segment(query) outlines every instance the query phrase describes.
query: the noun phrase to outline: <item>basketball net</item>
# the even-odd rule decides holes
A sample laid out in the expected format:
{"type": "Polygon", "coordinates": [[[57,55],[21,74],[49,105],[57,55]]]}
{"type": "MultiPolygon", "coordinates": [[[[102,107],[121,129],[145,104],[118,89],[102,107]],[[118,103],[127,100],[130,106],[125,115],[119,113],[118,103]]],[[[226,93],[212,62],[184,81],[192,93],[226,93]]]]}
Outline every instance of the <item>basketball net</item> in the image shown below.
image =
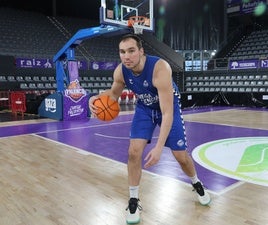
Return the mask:
{"type": "Polygon", "coordinates": [[[143,27],[137,23],[134,23],[133,26],[132,25],[135,34],[143,34],[143,27]]]}
{"type": "Polygon", "coordinates": [[[128,22],[128,26],[133,28],[135,34],[142,34],[143,32],[143,28],[145,24],[146,18],[145,16],[133,16],[129,18],[128,22]]]}

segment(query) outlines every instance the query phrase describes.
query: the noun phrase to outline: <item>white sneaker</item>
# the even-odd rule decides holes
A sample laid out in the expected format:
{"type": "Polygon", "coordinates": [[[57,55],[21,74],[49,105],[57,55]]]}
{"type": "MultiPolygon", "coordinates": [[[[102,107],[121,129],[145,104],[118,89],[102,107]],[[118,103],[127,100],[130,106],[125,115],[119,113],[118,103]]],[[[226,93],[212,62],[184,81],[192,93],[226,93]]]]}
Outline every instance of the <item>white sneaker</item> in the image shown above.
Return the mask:
{"type": "Polygon", "coordinates": [[[140,202],[140,200],[136,198],[130,198],[129,202],[128,203],[128,207],[126,208],[127,212],[126,219],[127,224],[136,224],[140,222],[140,215],[142,208],[140,202]]]}
{"type": "Polygon", "coordinates": [[[197,193],[198,199],[201,205],[208,205],[211,201],[210,195],[207,192],[204,188],[202,184],[200,183],[202,182],[198,182],[194,184],[192,184],[192,185],[194,189],[197,193]]]}

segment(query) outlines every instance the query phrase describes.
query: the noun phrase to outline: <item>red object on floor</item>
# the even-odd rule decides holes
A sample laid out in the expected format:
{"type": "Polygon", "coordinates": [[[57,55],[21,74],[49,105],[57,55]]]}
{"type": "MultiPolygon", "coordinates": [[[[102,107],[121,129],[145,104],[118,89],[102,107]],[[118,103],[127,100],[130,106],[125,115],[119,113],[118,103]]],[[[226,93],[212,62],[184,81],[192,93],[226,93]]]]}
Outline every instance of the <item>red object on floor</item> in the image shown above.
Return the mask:
{"type": "Polygon", "coordinates": [[[13,114],[14,112],[17,116],[17,113],[21,113],[23,117],[24,115],[25,110],[26,112],[26,97],[25,92],[11,92],[11,109],[13,114]]]}
{"type": "Polygon", "coordinates": [[[120,103],[122,104],[126,104],[127,98],[128,93],[125,91],[123,91],[120,97],[120,103]]]}
{"type": "Polygon", "coordinates": [[[135,95],[134,92],[130,91],[128,94],[128,103],[130,104],[134,104],[134,99],[135,95]]]}

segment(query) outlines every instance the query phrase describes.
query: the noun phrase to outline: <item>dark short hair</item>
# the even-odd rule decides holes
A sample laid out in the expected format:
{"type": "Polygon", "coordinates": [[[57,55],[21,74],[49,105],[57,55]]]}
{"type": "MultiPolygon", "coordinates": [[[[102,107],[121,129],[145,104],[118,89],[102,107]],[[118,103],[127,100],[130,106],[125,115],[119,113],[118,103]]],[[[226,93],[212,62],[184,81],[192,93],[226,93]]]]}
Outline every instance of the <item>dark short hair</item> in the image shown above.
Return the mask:
{"type": "Polygon", "coordinates": [[[120,43],[128,39],[134,39],[136,41],[137,45],[137,46],[139,49],[143,48],[142,41],[140,37],[138,35],[134,34],[127,34],[123,36],[122,36],[120,40],[120,43]]]}

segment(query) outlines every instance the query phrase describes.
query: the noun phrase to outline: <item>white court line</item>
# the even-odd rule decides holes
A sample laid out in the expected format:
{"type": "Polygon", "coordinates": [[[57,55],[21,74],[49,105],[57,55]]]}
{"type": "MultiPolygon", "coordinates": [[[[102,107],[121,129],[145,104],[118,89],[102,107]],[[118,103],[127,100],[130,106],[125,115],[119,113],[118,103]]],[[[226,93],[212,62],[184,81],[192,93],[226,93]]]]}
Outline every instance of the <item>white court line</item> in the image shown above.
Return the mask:
{"type": "MultiPolygon", "coordinates": [[[[44,139],[48,141],[62,145],[75,150],[75,152],[76,152],[83,155],[91,155],[97,157],[106,161],[109,161],[119,165],[127,166],[127,164],[116,160],[99,155],[91,152],[89,152],[79,148],[65,144],[64,143],[49,139],[50,138],[43,137],[35,134],[31,134],[31,135],[36,136],[40,138],[44,139]]],[[[160,178],[162,178],[174,181],[180,184],[192,187],[191,184],[188,183],[175,178],[169,177],[145,170],[143,168],[143,172],[149,174],[155,178],[155,177],[160,178]]],[[[221,195],[218,193],[214,192],[210,190],[207,190],[208,192],[213,194],[216,195],[221,195]]],[[[225,193],[225,191],[221,193],[225,193]]]]}
{"type": "MultiPolygon", "coordinates": [[[[64,129],[48,130],[37,132],[30,133],[32,132],[20,134],[8,136],[0,137],[0,139],[4,138],[20,136],[24,135],[37,134],[51,133],[56,132],[65,131],[74,130],[90,128],[99,127],[103,127],[115,125],[124,124],[128,124],[132,122],[130,119],[129,121],[119,122],[110,123],[108,124],[106,123],[94,125],[83,126],[77,127],[68,128],[64,129]]],[[[15,125],[18,126],[27,126],[27,124],[23,124],[21,125],[15,125]]],[[[40,122],[39,126],[41,124],[40,122]]],[[[1,131],[1,126],[0,129],[1,131]]]]}
{"type": "Polygon", "coordinates": [[[105,135],[98,133],[94,133],[94,135],[107,138],[114,139],[120,139],[129,140],[129,137],[119,137],[107,135],[105,135]]]}
{"type": "MultiPolygon", "coordinates": [[[[74,150],[78,153],[85,156],[90,155],[103,159],[103,160],[112,162],[116,164],[127,166],[127,164],[113,159],[109,158],[90,152],[73,146],[57,141],[44,137],[40,136],[36,134],[32,134],[30,135],[35,136],[43,139],[60,145],[65,146],[74,150]]],[[[170,177],[162,175],[143,169],[143,172],[149,174],[154,177],[158,177],[174,181],[181,184],[192,187],[192,185],[188,183],[175,178],[170,177]]],[[[227,193],[227,192],[239,187],[240,186],[245,183],[241,181],[229,186],[223,190],[219,192],[215,192],[207,189],[208,192],[214,195],[220,196],[221,195],[227,193]]]]}
{"type": "Polygon", "coordinates": [[[239,181],[235,183],[231,185],[230,185],[221,191],[217,193],[217,195],[221,195],[226,193],[230,191],[240,187],[242,185],[246,183],[245,181],[239,181]]]}
{"type": "MultiPolygon", "coordinates": [[[[124,139],[127,140],[125,139],[129,140],[129,137],[119,137],[107,135],[105,135],[98,133],[94,133],[94,135],[107,138],[114,139],[124,139]]],[[[152,139],[156,139],[159,137],[152,137],[152,139]]]]}
{"type": "MultiPolygon", "coordinates": [[[[130,121],[126,121],[124,122],[112,123],[108,124],[90,125],[91,126],[78,127],[74,128],[62,129],[51,131],[46,131],[34,133],[32,133],[17,135],[16,136],[26,135],[30,135],[35,136],[60,145],[65,146],[74,150],[78,153],[85,156],[90,155],[106,160],[122,165],[126,166],[126,164],[119,161],[96,154],[89,151],[84,150],[64,143],[57,141],[38,135],[39,134],[46,133],[50,133],[60,131],[75,130],[79,129],[84,128],[98,127],[115,125],[120,124],[126,124],[132,122],[130,121]]],[[[240,186],[246,182],[239,181],[232,185],[219,192],[214,192],[210,190],[206,190],[209,192],[215,195],[221,195],[240,186]]],[[[145,170],[143,170],[144,172],[149,174],[155,177],[161,177],[166,179],[170,179],[185,185],[190,186],[191,186],[189,183],[182,181],[178,179],[169,177],[162,175],[156,174],[156,173],[145,170]]],[[[109,138],[113,138],[113,139],[117,138],[128,139],[128,137],[116,137],[94,133],[97,135],[109,138]]],[[[7,137],[0,137],[3,138],[9,138],[7,137]]]]}
{"type": "Polygon", "coordinates": [[[106,124],[102,124],[94,125],[84,126],[72,128],[62,129],[58,129],[50,131],[46,130],[48,131],[43,131],[35,133],[28,133],[31,134],[35,134],[50,133],[62,131],[76,130],[81,129],[91,128],[100,127],[104,127],[113,125],[126,124],[131,123],[131,121],[123,121],[125,122],[121,122],[106,124]]]}

